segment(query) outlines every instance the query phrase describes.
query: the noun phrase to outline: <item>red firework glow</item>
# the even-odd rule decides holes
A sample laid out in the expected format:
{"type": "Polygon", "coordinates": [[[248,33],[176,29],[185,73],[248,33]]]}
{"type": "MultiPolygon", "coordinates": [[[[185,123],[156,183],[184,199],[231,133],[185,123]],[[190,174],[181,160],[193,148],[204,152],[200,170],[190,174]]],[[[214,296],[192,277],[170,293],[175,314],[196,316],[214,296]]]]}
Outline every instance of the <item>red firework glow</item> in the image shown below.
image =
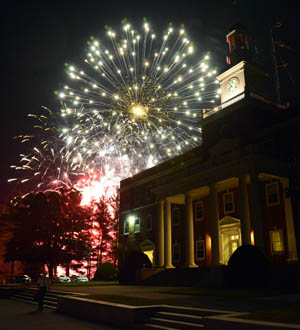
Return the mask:
{"type": "Polygon", "coordinates": [[[114,174],[116,172],[107,165],[105,169],[105,174],[100,175],[94,174],[87,178],[82,178],[74,187],[81,192],[82,196],[82,200],[81,205],[86,206],[90,205],[94,201],[99,201],[103,196],[107,199],[114,197],[117,193],[119,186],[120,178],[114,174]]]}
{"type": "MultiPolygon", "coordinates": [[[[115,263],[112,252],[116,238],[117,206],[116,198],[117,197],[120,179],[118,176],[114,175],[114,171],[107,166],[105,175],[94,174],[80,180],[74,187],[81,192],[82,196],[81,206],[89,208],[92,212],[90,235],[92,238],[92,249],[93,251],[88,261],[84,260],[81,262],[81,266],[75,270],[70,268],[69,274],[72,275],[85,274],[89,279],[93,278],[95,272],[100,264],[107,261],[115,263]]],[[[66,273],[65,267],[57,267],[57,275],[61,275],[66,273]]]]}

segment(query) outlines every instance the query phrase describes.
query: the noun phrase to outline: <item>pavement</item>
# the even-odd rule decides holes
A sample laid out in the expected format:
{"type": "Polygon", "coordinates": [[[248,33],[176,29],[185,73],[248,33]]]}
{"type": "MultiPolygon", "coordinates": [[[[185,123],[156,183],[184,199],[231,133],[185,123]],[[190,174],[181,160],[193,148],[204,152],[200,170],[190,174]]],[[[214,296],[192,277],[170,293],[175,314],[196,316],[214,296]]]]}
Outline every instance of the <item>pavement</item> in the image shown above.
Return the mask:
{"type": "Polygon", "coordinates": [[[117,328],[102,324],[98,324],[81,320],[59,313],[52,309],[46,308],[41,312],[37,310],[37,305],[35,305],[19,301],[8,299],[0,299],[0,330],[116,330],[117,328]]]}
{"type": "Polygon", "coordinates": [[[156,301],[156,304],[166,304],[166,301],[172,301],[181,306],[227,310],[238,312],[249,312],[261,309],[266,309],[280,307],[284,304],[291,304],[300,303],[300,294],[289,294],[274,296],[249,299],[233,299],[220,296],[194,296],[190,295],[176,294],[176,290],[182,288],[174,287],[146,286],[120,286],[117,285],[113,286],[78,287],[53,287],[53,290],[74,292],[84,294],[104,294],[124,296],[135,297],[141,297],[150,298],[156,301]],[[167,293],[171,291],[175,293],[167,293]]]}
{"type": "MultiPolygon", "coordinates": [[[[176,292],[177,288],[172,287],[130,286],[116,286],[78,287],[65,287],[53,286],[52,291],[67,291],[82,294],[103,294],[150,298],[156,301],[156,304],[166,304],[166,301],[173,301],[180,306],[201,308],[206,309],[223,310],[235,312],[249,312],[261,309],[273,308],[288,304],[300,304],[300,294],[295,294],[249,299],[230,299],[222,297],[200,296],[190,296],[174,293],[169,293],[169,291],[176,292]]],[[[115,330],[119,328],[104,324],[94,323],[74,318],[70,316],[59,313],[51,309],[45,308],[43,312],[38,312],[36,305],[8,299],[0,299],[0,330],[61,330],[96,330],[100,329],[105,330],[115,330]]],[[[251,320],[245,320],[244,323],[236,322],[234,317],[230,318],[217,315],[203,319],[203,324],[206,329],[221,330],[251,330],[262,329],[266,330],[271,329],[300,329],[299,324],[294,327],[285,326],[284,324],[275,326],[269,322],[265,324],[260,324],[255,321],[251,324],[251,320]]]]}

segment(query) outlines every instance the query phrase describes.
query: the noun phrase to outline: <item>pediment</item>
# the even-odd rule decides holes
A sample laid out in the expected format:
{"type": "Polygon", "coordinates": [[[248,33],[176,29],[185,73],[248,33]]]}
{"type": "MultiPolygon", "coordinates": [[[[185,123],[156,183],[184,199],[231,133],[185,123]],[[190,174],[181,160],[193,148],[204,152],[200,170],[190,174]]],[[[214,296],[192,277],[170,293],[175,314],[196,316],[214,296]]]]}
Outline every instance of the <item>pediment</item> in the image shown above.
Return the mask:
{"type": "Polygon", "coordinates": [[[240,220],[236,218],[230,216],[226,216],[224,217],[219,221],[219,225],[227,225],[240,224],[240,220]]]}

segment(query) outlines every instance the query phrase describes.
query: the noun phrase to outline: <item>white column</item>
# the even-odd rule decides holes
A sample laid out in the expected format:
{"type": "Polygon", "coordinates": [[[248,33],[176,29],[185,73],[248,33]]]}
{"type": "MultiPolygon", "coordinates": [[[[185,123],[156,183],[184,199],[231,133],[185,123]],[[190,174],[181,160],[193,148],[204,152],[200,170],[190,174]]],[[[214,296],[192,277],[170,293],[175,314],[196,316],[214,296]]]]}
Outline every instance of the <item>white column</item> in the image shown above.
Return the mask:
{"type": "Polygon", "coordinates": [[[172,233],[171,212],[171,204],[169,200],[165,198],[165,204],[164,231],[164,247],[165,245],[164,252],[164,260],[165,268],[175,268],[172,264],[172,233]]]}
{"type": "Polygon", "coordinates": [[[240,200],[240,224],[241,228],[242,244],[245,245],[250,245],[251,243],[251,237],[250,216],[249,207],[248,194],[247,183],[246,181],[247,175],[243,175],[239,178],[240,200]]]}
{"type": "Polygon", "coordinates": [[[219,265],[220,263],[220,255],[219,234],[219,217],[218,200],[218,196],[216,184],[211,184],[210,187],[209,211],[209,215],[211,230],[211,237],[212,259],[212,265],[219,265]]]}
{"type": "Polygon", "coordinates": [[[156,263],[158,267],[163,267],[164,265],[164,201],[162,200],[158,202],[158,226],[157,230],[158,232],[157,255],[157,263],[156,263]]]}
{"type": "Polygon", "coordinates": [[[186,255],[185,266],[189,268],[196,267],[198,267],[197,266],[194,261],[195,260],[194,255],[194,227],[193,214],[193,210],[192,199],[189,193],[186,193],[185,196],[185,245],[186,255]]]}
{"type": "Polygon", "coordinates": [[[286,193],[285,193],[289,186],[289,180],[287,179],[283,179],[281,178],[280,180],[283,186],[283,196],[285,212],[286,227],[288,244],[289,257],[289,261],[294,261],[298,260],[297,252],[296,241],[294,226],[294,221],[292,207],[291,202],[291,198],[286,196],[286,193]]]}
{"type": "Polygon", "coordinates": [[[250,176],[251,190],[252,217],[252,221],[254,230],[254,238],[255,246],[257,246],[261,248],[262,252],[266,253],[265,249],[264,232],[264,220],[262,212],[262,199],[259,181],[258,182],[258,177],[257,173],[253,172],[250,176]]]}

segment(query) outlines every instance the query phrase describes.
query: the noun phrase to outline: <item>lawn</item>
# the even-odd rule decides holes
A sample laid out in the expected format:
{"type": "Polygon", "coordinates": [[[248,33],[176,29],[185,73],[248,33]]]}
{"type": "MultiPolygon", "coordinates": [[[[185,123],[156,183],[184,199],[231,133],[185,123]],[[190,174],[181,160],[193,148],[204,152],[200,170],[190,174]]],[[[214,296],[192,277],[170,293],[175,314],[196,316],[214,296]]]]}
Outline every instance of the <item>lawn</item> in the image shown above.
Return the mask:
{"type": "Polygon", "coordinates": [[[279,295],[287,292],[286,290],[264,289],[252,289],[244,288],[246,289],[241,288],[237,289],[233,288],[192,288],[186,287],[188,288],[177,288],[161,291],[162,293],[173,294],[178,294],[192,296],[204,296],[217,297],[221,297],[229,299],[246,299],[260,297],[267,297],[279,295]]]}
{"type": "MultiPolygon", "coordinates": [[[[240,300],[249,299],[251,300],[256,298],[276,296],[281,294],[292,293],[285,290],[257,289],[231,289],[199,288],[169,288],[167,289],[162,287],[160,292],[170,294],[179,294],[187,297],[186,298],[180,299],[164,298],[160,299],[149,297],[119,295],[117,294],[94,294],[86,295],[85,298],[90,299],[135,306],[160,305],[182,305],[186,306],[190,305],[189,300],[189,296],[202,297],[222,297],[226,299],[235,299],[240,300]]],[[[255,320],[259,320],[275,322],[292,323],[300,324],[300,303],[291,304],[287,304],[270,307],[269,309],[261,309],[239,317],[255,320]]],[[[110,282],[92,281],[90,282],[80,282],[60,283],[53,285],[59,289],[74,287],[89,287],[96,286],[119,285],[119,282],[110,282]]]]}
{"type": "Polygon", "coordinates": [[[277,308],[266,310],[260,310],[250,313],[247,315],[242,316],[241,318],[244,318],[254,320],[259,320],[275,322],[292,323],[300,324],[300,303],[295,303],[297,304],[290,304],[277,308]]]}
{"type": "MultiPolygon", "coordinates": [[[[300,324],[300,305],[298,302],[297,304],[289,305],[289,304],[279,308],[275,308],[266,310],[261,310],[255,311],[246,315],[237,317],[240,318],[255,320],[275,322],[289,323],[293,323],[300,324]]],[[[110,294],[97,294],[85,296],[85,298],[95,300],[107,301],[108,302],[136,306],[161,305],[170,305],[179,306],[183,305],[182,301],[178,301],[173,299],[157,299],[142,297],[125,296],[121,296],[110,294]]],[[[187,306],[185,301],[185,306],[187,306]]]]}

